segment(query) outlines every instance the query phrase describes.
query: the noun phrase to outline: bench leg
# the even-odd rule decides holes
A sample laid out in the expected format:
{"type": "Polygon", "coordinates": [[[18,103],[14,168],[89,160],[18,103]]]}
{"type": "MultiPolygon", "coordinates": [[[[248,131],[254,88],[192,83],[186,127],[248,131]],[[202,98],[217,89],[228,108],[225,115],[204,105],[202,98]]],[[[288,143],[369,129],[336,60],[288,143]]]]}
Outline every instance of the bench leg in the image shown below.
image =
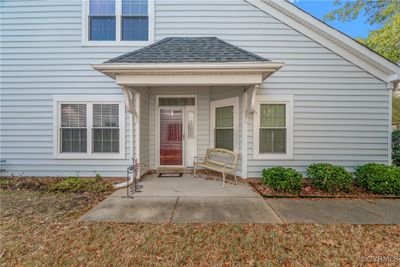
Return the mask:
{"type": "Polygon", "coordinates": [[[224,171],[223,174],[223,186],[221,187],[225,188],[225,178],[226,176],[224,171]]]}
{"type": "Polygon", "coordinates": [[[196,178],[196,168],[195,164],[193,168],[194,170],[194,178],[196,178]]]}
{"type": "Polygon", "coordinates": [[[235,184],[237,184],[237,175],[235,173],[235,184]]]}

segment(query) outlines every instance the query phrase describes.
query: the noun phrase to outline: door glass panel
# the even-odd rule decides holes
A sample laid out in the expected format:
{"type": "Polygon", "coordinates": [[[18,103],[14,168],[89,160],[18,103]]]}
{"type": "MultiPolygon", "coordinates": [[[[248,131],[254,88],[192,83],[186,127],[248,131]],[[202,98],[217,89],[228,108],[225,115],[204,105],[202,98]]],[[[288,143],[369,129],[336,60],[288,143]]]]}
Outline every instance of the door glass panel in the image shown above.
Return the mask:
{"type": "Polygon", "coordinates": [[[160,165],[182,165],[182,157],[183,141],[182,137],[183,121],[183,112],[180,110],[160,109],[160,165]]]}
{"type": "Polygon", "coordinates": [[[192,111],[188,112],[187,115],[188,131],[187,136],[189,138],[195,138],[195,113],[192,111]]]}

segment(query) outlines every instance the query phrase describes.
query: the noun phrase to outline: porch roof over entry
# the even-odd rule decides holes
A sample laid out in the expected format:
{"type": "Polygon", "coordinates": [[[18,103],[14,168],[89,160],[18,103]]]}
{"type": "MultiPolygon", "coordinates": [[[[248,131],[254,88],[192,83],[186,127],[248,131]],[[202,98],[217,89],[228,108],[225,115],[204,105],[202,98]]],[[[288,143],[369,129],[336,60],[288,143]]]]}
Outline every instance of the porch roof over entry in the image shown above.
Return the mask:
{"type": "Polygon", "coordinates": [[[284,63],[278,62],[274,62],[228,43],[215,37],[169,37],[145,47],[109,60],[101,64],[92,65],[93,68],[116,80],[117,85],[133,87],[148,86],[207,85],[260,85],[264,79],[282,67],[284,63]]]}
{"type": "Polygon", "coordinates": [[[201,63],[208,63],[212,62],[216,63],[225,62],[264,62],[269,60],[242,49],[219,39],[215,37],[170,37],[143,48],[106,61],[105,63],[186,63],[190,62],[201,63]]]}

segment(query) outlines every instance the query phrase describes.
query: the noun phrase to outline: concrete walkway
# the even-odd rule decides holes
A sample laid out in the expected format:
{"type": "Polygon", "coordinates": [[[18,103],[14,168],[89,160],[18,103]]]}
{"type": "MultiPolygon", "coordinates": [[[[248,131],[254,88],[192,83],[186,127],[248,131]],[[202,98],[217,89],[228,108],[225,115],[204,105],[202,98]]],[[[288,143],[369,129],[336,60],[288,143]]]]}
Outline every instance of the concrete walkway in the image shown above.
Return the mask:
{"type": "Polygon", "coordinates": [[[224,190],[219,180],[206,180],[187,175],[177,178],[159,178],[152,174],[139,183],[142,187],[141,192],[134,194],[134,198],[126,198],[126,189],[118,190],[82,217],[82,220],[89,221],[143,222],[160,223],[257,223],[277,224],[282,223],[307,223],[338,224],[342,223],[355,224],[400,224],[400,200],[350,200],[272,199],[265,200],[258,194],[253,191],[249,185],[242,183],[236,185],[227,183],[224,190]]]}

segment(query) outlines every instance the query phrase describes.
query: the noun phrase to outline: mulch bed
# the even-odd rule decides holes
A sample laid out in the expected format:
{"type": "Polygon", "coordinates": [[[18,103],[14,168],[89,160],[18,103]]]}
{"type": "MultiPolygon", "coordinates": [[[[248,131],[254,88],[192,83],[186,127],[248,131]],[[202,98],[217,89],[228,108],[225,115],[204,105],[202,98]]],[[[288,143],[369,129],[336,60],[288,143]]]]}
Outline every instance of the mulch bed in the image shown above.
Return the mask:
{"type": "MultiPolygon", "coordinates": [[[[6,177],[0,177],[0,189],[5,190],[19,190],[42,191],[47,191],[48,187],[61,181],[68,177],[37,177],[23,176],[21,177],[9,176],[6,177]]],[[[115,184],[126,181],[126,178],[118,178],[104,177],[103,179],[111,184],[115,184]]],[[[84,179],[89,178],[94,178],[92,177],[80,177],[84,179]]]]}
{"type": "Polygon", "coordinates": [[[352,191],[348,193],[330,193],[319,189],[315,187],[308,181],[303,182],[303,186],[300,194],[291,194],[283,192],[279,192],[272,189],[265,185],[261,184],[259,179],[250,179],[248,182],[255,190],[265,198],[328,198],[359,199],[400,199],[400,196],[390,195],[381,195],[372,193],[365,190],[355,185],[353,185],[352,191]]]}

